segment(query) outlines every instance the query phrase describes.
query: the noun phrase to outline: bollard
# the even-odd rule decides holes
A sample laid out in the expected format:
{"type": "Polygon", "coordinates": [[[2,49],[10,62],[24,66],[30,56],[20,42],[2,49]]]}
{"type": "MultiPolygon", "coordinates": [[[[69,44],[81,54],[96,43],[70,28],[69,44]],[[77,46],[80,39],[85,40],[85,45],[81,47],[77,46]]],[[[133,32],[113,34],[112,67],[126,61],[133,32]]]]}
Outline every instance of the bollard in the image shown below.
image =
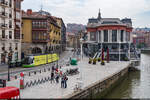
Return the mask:
{"type": "Polygon", "coordinates": [[[6,80],[3,80],[3,87],[6,87],[6,80]]]}
{"type": "Polygon", "coordinates": [[[44,72],[46,72],[46,69],[44,67],[44,72]]]}
{"type": "Polygon", "coordinates": [[[15,79],[17,79],[17,75],[16,74],[15,79]]]}
{"type": "Polygon", "coordinates": [[[20,89],[24,89],[24,73],[22,71],[20,74],[21,77],[20,82],[20,89]]]}
{"type": "Polygon", "coordinates": [[[34,73],[36,76],[36,71],[34,73]]]}
{"type": "Polygon", "coordinates": [[[41,74],[41,69],[40,72],[41,74]]]}
{"type": "Polygon", "coordinates": [[[50,71],[50,68],[48,68],[48,71],[50,71]]]}
{"type": "Polygon", "coordinates": [[[29,71],[29,76],[31,76],[31,73],[29,71]]]}

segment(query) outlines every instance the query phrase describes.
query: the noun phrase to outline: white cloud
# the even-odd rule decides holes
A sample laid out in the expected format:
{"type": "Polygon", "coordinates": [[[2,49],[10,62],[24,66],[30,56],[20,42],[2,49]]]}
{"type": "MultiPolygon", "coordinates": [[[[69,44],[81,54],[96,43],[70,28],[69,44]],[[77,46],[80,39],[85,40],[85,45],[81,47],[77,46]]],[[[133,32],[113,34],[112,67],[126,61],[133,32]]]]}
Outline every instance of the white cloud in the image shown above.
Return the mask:
{"type": "Polygon", "coordinates": [[[88,18],[95,17],[97,17],[99,7],[101,9],[102,17],[115,17],[120,18],[129,17],[134,20],[133,21],[134,23],[132,24],[136,27],[137,26],[141,26],[143,27],[148,25],[148,21],[145,21],[149,19],[147,17],[144,18],[147,18],[142,20],[142,17],[139,16],[140,13],[149,11],[150,9],[150,3],[148,0],[24,0],[23,7],[25,9],[29,8],[33,8],[35,10],[39,10],[40,8],[41,3],[43,3],[44,9],[48,11],[53,15],[56,16],[61,17],[63,18],[65,23],[80,23],[85,24],[88,22],[88,18]],[[33,4],[28,4],[32,1],[34,2],[34,6],[33,4]]]}

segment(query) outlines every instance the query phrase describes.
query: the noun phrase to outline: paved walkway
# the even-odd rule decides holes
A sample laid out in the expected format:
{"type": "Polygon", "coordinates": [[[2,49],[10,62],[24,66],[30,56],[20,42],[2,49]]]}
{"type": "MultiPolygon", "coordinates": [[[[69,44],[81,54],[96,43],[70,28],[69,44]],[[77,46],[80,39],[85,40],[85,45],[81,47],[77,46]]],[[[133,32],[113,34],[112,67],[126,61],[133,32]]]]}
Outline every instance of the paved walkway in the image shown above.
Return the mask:
{"type": "MultiPolygon", "coordinates": [[[[102,80],[116,73],[125,68],[129,65],[129,62],[114,62],[106,63],[106,65],[102,67],[100,63],[97,63],[97,65],[94,65],[88,64],[88,58],[84,58],[81,62],[78,63],[78,66],[71,66],[74,67],[78,67],[80,72],[81,72],[80,74],[72,76],[68,76],[68,83],[67,81],[68,87],[66,89],[62,89],[60,84],[47,82],[39,85],[33,86],[29,88],[25,88],[24,90],[21,90],[21,98],[33,98],[37,99],[44,98],[46,99],[51,98],[64,98],[68,95],[74,92],[75,85],[79,82],[77,79],[77,78],[82,77],[82,84],[83,82],[82,88],[84,88],[100,80],[102,80]]],[[[50,76],[50,72],[46,72],[46,73],[36,75],[36,76],[27,77],[25,78],[25,82],[48,76],[50,76]]],[[[13,80],[15,81],[8,82],[7,85],[8,86],[14,86],[19,87],[19,80],[13,80]]]]}

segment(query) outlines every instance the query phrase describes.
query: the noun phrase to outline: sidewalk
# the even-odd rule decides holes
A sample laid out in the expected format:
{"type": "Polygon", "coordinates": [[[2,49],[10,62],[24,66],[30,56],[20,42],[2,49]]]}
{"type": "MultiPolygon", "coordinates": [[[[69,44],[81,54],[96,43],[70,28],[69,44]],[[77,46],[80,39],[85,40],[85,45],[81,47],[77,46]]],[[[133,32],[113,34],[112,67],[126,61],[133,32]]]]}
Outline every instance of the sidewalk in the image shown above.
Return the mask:
{"type": "MultiPolygon", "coordinates": [[[[107,63],[105,64],[107,65],[103,66],[99,63],[95,64],[97,65],[88,64],[88,58],[84,58],[82,62],[79,62],[77,66],[73,66],[71,67],[75,67],[79,68],[80,73],[77,75],[72,76],[68,76],[68,80],[67,83],[68,87],[65,89],[61,88],[61,84],[60,83],[58,84],[55,83],[51,84],[50,82],[46,82],[42,84],[33,86],[31,87],[26,88],[23,90],[21,90],[21,99],[27,98],[25,99],[31,98],[38,99],[42,98],[46,99],[55,98],[66,98],[66,97],[74,92],[75,85],[80,81],[76,79],[80,78],[78,77],[82,77],[82,89],[87,87],[98,81],[102,81],[106,78],[113,75],[121,70],[125,68],[129,65],[129,62],[113,62],[107,63]]],[[[49,76],[50,76],[50,73],[46,72],[46,73],[33,76],[29,77],[31,78],[26,77],[25,82],[27,82],[31,80],[33,80],[44,77],[49,76]]],[[[7,83],[7,86],[12,86],[19,87],[19,79],[16,79],[18,80],[11,81],[7,83]]]]}

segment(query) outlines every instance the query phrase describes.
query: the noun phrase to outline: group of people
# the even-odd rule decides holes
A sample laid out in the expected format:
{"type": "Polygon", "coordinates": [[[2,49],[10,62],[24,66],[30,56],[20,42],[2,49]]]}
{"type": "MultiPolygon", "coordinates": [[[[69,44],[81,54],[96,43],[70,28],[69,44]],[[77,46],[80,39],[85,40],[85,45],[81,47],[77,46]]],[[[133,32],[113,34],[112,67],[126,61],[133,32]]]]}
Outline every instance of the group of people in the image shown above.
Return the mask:
{"type": "Polygon", "coordinates": [[[63,75],[61,70],[59,73],[58,68],[56,68],[53,66],[52,65],[51,78],[51,83],[56,83],[54,82],[59,83],[59,79],[61,78],[61,88],[67,88],[67,82],[68,78],[64,73],[63,75]]]}

